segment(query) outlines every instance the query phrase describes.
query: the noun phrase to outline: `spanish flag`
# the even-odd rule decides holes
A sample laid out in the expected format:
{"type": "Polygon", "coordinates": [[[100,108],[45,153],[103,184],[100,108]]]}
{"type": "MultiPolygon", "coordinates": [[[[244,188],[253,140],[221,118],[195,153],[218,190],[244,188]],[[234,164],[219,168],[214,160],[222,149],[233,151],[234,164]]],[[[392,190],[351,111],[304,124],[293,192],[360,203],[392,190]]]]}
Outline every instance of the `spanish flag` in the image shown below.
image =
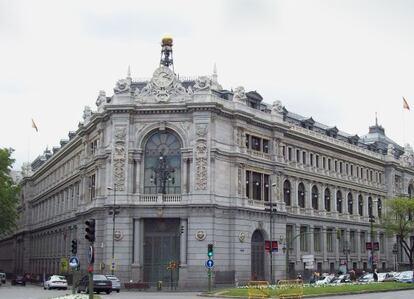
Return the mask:
{"type": "Polygon", "coordinates": [[[403,99],[403,109],[411,110],[410,109],[410,108],[408,104],[408,103],[404,97],[402,97],[403,99]]]}
{"type": "Polygon", "coordinates": [[[38,132],[38,128],[35,123],[33,119],[32,120],[32,129],[33,127],[36,131],[37,132],[38,132]]]}

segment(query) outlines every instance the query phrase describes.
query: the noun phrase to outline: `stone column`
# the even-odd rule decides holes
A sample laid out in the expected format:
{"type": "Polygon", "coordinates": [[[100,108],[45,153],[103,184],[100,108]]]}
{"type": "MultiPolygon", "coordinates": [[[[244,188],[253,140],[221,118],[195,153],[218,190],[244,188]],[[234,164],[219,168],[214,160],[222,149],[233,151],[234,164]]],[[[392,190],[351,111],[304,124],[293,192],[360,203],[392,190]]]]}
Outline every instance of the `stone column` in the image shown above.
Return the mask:
{"type": "Polygon", "coordinates": [[[328,261],[327,256],[328,255],[327,250],[327,228],[326,226],[322,226],[321,232],[322,234],[322,247],[323,257],[323,261],[326,262],[328,261]]]}
{"type": "Polygon", "coordinates": [[[291,196],[292,206],[294,207],[298,207],[298,180],[295,178],[290,178],[291,186],[291,196]]]}
{"type": "Polygon", "coordinates": [[[300,262],[301,257],[300,254],[300,238],[302,237],[298,236],[299,235],[300,235],[300,226],[299,224],[295,224],[295,229],[296,233],[294,237],[297,236],[296,241],[296,259],[297,262],[300,262]]]}
{"type": "Polygon", "coordinates": [[[142,280],[141,271],[143,264],[143,246],[144,242],[143,229],[143,220],[141,219],[133,219],[134,232],[133,239],[134,248],[133,251],[133,263],[131,267],[131,277],[133,281],[137,281],[142,280]]]}
{"type": "Polygon", "coordinates": [[[309,225],[309,237],[310,235],[309,242],[310,243],[309,250],[310,254],[314,255],[315,251],[314,244],[314,225],[309,225]]]}
{"type": "Polygon", "coordinates": [[[357,258],[358,262],[361,262],[361,251],[362,247],[360,246],[365,246],[365,244],[361,244],[361,229],[357,229],[356,232],[356,246],[357,258]]]}

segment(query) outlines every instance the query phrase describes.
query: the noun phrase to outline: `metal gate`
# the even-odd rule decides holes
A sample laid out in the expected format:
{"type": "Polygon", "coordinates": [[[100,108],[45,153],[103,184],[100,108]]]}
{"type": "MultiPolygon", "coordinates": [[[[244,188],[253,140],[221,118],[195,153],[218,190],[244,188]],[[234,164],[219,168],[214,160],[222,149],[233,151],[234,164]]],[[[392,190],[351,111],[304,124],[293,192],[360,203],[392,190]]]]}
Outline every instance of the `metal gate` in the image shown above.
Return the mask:
{"type": "Polygon", "coordinates": [[[144,219],[144,281],[153,284],[161,280],[165,286],[169,285],[171,282],[176,286],[178,279],[178,269],[171,271],[167,269],[168,265],[171,261],[179,262],[180,256],[180,234],[179,227],[180,219],[165,219],[161,218],[157,219],[144,219]]]}

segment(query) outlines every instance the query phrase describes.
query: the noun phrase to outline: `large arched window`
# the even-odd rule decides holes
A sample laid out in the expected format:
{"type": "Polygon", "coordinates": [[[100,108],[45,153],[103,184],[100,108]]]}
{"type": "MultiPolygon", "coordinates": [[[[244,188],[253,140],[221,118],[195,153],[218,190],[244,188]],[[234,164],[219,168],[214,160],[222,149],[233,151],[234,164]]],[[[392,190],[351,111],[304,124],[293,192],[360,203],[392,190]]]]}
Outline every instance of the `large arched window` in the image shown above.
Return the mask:
{"type": "Polygon", "coordinates": [[[342,207],[342,195],[341,191],[338,190],[336,196],[337,194],[336,198],[337,210],[337,212],[341,213],[343,212],[342,207]]]}
{"type": "Polygon", "coordinates": [[[363,216],[363,199],[362,195],[359,195],[358,198],[358,212],[360,216],[363,216]]]}
{"type": "Polygon", "coordinates": [[[318,189],[315,185],[314,187],[313,185],[311,193],[312,197],[312,208],[316,210],[318,210],[318,189]]]}
{"type": "Polygon", "coordinates": [[[353,198],[351,193],[348,193],[348,197],[347,201],[348,205],[348,212],[349,214],[353,214],[353,198]]]}
{"type": "Polygon", "coordinates": [[[284,201],[287,206],[290,206],[291,204],[291,185],[289,181],[287,180],[285,180],[283,188],[283,191],[284,201]]]}
{"type": "Polygon", "coordinates": [[[174,194],[181,193],[181,144],[177,136],[168,130],[154,132],[148,139],[145,145],[144,158],[144,194],[151,194],[162,193],[165,194],[174,194]]]}
{"type": "Polygon", "coordinates": [[[369,217],[373,216],[373,202],[371,197],[368,197],[368,215],[369,217]]]}
{"type": "Polygon", "coordinates": [[[305,208],[305,188],[302,182],[298,186],[298,203],[299,207],[304,208],[305,208]]]}
{"type": "Polygon", "coordinates": [[[327,188],[326,188],[324,193],[325,193],[324,199],[325,209],[326,211],[330,212],[331,210],[331,199],[330,190],[327,188]]]}

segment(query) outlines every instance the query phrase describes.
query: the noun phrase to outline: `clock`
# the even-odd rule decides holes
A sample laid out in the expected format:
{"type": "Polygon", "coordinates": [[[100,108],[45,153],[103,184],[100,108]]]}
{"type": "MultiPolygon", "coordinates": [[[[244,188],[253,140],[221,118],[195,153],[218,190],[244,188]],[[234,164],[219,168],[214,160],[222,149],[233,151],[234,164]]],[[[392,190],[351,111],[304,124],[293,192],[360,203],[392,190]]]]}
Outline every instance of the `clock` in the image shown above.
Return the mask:
{"type": "Polygon", "coordinates": [[[156,69],[153,75],[153,82],[159,87],[164,88],[168,86],[173,82],[174,76],[173,72],[168,68],[166,67],[161,67],[157,69],[156,69]]]}

